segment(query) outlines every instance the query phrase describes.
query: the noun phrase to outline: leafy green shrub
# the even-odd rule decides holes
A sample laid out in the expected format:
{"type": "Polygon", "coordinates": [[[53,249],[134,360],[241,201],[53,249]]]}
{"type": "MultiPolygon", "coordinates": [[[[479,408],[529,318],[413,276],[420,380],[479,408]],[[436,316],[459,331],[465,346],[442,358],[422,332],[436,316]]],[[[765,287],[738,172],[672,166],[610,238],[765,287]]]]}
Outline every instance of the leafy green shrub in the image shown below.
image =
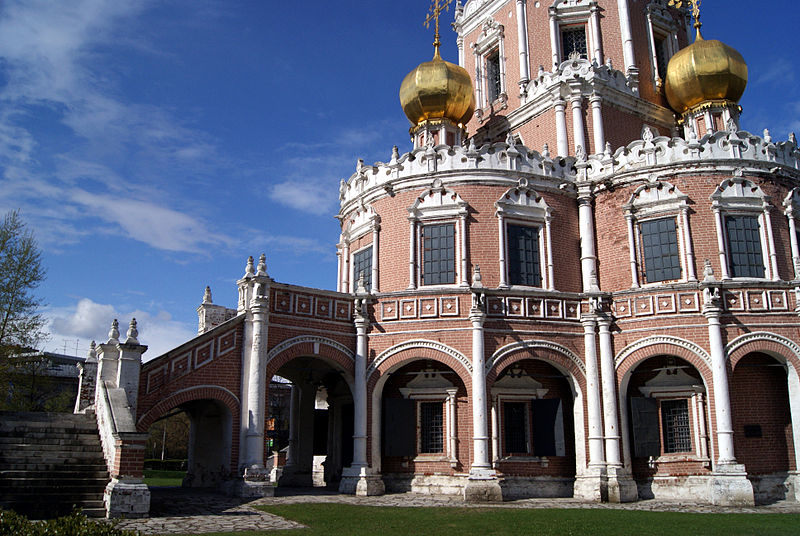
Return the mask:
{"type": "Polygon", "coordinates": [[[70,515],[55,519],[43,521],[31,521],[15,512],[0,509],[0,536],[135,536],[141,533],[122,530],[115,527],[113,523],[93,521],[88,519],[77,510],[70,515]]]}

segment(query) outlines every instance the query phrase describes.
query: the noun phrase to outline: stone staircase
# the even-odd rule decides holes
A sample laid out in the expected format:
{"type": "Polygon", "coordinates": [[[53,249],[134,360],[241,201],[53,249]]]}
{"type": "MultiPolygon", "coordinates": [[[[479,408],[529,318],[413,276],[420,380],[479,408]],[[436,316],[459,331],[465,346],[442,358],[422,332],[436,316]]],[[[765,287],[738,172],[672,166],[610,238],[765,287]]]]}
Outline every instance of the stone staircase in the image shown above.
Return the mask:
{"type": "Polygon", "coordinates": [[[12,509],[33,519],[52,518],[67,514],[77,507],[90,517],[104,517],[103,492],[109,479],[94,414],[36,413],[0,411],[0,508],[12,509]]]}

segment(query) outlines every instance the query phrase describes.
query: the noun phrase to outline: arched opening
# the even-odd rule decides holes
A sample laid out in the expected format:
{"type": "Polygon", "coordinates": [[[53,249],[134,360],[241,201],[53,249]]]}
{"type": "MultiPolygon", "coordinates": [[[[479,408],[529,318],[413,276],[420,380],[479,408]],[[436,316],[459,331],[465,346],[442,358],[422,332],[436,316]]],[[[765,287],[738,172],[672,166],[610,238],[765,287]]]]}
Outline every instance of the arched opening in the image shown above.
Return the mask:
{"type": "Polygon", "coordinates": [[[286,448],[285,464],[275,477],[280,487],[325,487],[331,489],[338,489],[344,467],[351,465],[353,455],[354,409],[350,383],[340,365],[317,356],[303,356],[294,358],[281,366],[275,374],[289,381],[288,444],[286,448]]]}
{"type": "Polygon", "coordinates": [[[404,363],[385,373],[376,386],[374,401],[379,400],[380,444],[381,469],[386,490],[450,494],[459,494],[463,487],[462,479],[455,475],[468,471],[469,463],[471,415],[466,387],[458,374],[448,366],[435,360],[416,359],[404,363]]]}
{"type": "Polygon", "coordinates": [[[640,498],[679,498],[684,495],[688,481],[698,475],[708,474],[711,468],[710,423],[705,383],[698,369],[686,360],[670,355],[659,355],[643,360],[629,374],[625,391],[627,404],[628,442],[632,474],[638,485],[640,498]]]}
{"type": "Polygon", "coordinates": [[[576,467],[574,422],[573,413],[575,400],[569,378],[552,364],[540,360],[524,359],[512,363],[501,371],[490,388],[491,400],[491,437],[493,465],[502,476],[503,496],[507,498],[540,497],[569,497],[573,495],[576,467]]]}
{"type": "Polygon", "coordinates": [[[756,503],[763,504],[787,498],[785,483],[789,472],[797,469],[793,451],[792,425],[786,365],[766,353],[750,352],[736,362],[730,381],[731,404],[734,430],[734,448],[737,461],[744,464],[749,478],[753,485],[756,503]]]}

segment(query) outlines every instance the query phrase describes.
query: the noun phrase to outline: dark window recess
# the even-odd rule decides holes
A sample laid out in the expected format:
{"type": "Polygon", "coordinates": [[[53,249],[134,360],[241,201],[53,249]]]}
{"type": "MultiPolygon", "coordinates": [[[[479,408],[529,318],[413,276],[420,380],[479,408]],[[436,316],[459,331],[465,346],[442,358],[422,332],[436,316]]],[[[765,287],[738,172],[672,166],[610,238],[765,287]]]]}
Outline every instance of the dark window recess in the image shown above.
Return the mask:
{"type": "Polygon", "coordinates": [[[486,72],[489,102],[493,102],[499,98],[501,93],[501,80],[500,63],[499,50],[494,50],[486,56],[486,72]]]}
{"type": "Polygon", "coordinates": [[[679,400],[666,400],[661,402],[661,408],[664,442],[664,452],[669,453],[686,452],[691,450],[691,437],[689,421],[688,404],[688,399],[681,399],[679,400]]]}
{"type": "Polygon", "coordinates": [[[661,454],[658,411],[658,399],[641,397],[633,397],[630,399],[633,430],[633,437],[634,455],[637,457],[657,457],[661,454]]]}
{"type": "Polygon", "coordinates": [[[645,277],[648,283],[680,279],[681,275],[681,270],[678,249],[675,218],[664,218],[656,220],[641,222],[639,226],[640,230],[645,277]]]}
{"type": "Polygon", "coordinates": [[[528,417],[527,406],[525,402],[506,402],[503,404],[504,424],[504,446],[506,454],[525,454],[529,453],[527,431],[527,423],[528,417]]]}
{"type": "Polygon", "coordinates": [[[354,418],[354,404],[350,403],[342,405],[341,437],[342,441],[342,466],[345,467],[352,465],[353,454],[354,418]]]}
{"type": "Polygon", "coordinates": [[[541,276],[539,246],[539,228],[516,225],[507,225],[509,256],[509,280],[512,285],[541,286],[541,276]]]}
{"type": "Polygon", "coordinates": [[[420,418],[420,453],[441,453],[444,451],[443,402],[423,402],[419,404],[420,418]]]}
{"type": "Polygon", "coordinates": [[[537,456],[565,456],[566,450],[561,399],[535,399],[531,401],[532,420],[533,454],[537,456]]]}
{"type": "Polygon", "coordinates": [[[383,439],[382,444],[384,456],[414,456],[416,445],[415,404],[413,400],[402,398],[385,398],[383,402],[383,439]]]}
{"type": "Polygon", "coordinates": [[[315,409],[314,412],[313,451],[313,455],[327,455],[328,435],[328,423],[329,411],[325,409],[315,409]]]}
{"type": "Polygon", "coordinates": [[[423,285],[450,284],[455,283],[455,224],[441,224],[439,225],[429,225],[423,227],[423,285]]]}
{"type": "Polygon", "coordinates": [[[586,34],[584,25],[574,27],[561,28],[562,44],[562,50],[563,54],[562,61],[566,61],[573,53],[577,53],[580,57],[584,59],[588,57],[586,34]]]}
{"type": "Polygon", "coordinates": [[[360,275],[363,274],[364,281],[364,285],[367,291],[371,290],[372,260],[372,248],[371,246],[358,252],[353,255],[353,289],[357,289],[358,280],[360,275]]]}
{"type": "Polygon", "coordinates": [[[657,64],[658,75],[661,80],[665,80],[667,70],[667,66],[669,62],[669,56],[666,37],[656,36],[655,41],[655,53],[657,64]]]}
{"type": "Polygon", "coordinates": [[[764,278],[764,268],[760,238],[758,218],[754,216],[728,215],[725,219],[727,235],[731,275],[735,277],[749,277],[764,278]]]}
{"type": "Polygon", "coordinates": [[[748,425],[744,425],[744,438],[762,438],[763,436],[762,428],[760,424],[752,424],[748,425]]]}

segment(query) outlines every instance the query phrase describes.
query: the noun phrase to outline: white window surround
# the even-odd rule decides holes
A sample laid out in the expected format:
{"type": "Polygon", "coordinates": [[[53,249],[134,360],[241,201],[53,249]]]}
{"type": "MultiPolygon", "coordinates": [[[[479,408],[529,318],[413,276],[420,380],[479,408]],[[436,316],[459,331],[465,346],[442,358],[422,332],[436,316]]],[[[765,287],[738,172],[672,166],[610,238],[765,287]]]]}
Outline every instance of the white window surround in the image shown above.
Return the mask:
{"type": "Polygon", "coordinates": [[[417,373],[416,377],[399,390],[404,398],[415,400],[416,428],[416,445],[417,455],[414,461],[449,461],[453,467],[457,464],[457,406],[456,401],[457,387],[443,376],[443,371],[431,369],[425,369],[417,373]],[[445,414],[443,436],[445,453],[420,453],[421,447],[421,418],[420,403],[440,401],[445,405],[445,414]]]}
{"type": "MultiPolygon", "coordinates": [[[[466,222],[468,214],[468,204],[454,191],[444,188],[440,179],[435,179],[431,188],[417,198],[413,206],[408,209],[410,229],[409,256],[409,287],[410,291],[421,285],[421,270],[422,246],[420,238],[421,228],[424,224],[443,223],[455,223],[456,229],[456,280],[460,286],[469,286],[467,279],[467,259],[466,255],[467,243],[466,222]]],[[[437,285],[426,285],[426,287],[434,287],[437,285]]]]}
{"type": "Polygon", "coordinates": [[[340,241],[337,246],[339,262],[338,292],[354,292],[357,282],[350,279],[353,255],[358,252],[350,250],[351,243],[366,234],[372,231],[372,243],[366,245],[358,250],[359,251],[372,245],[372,280],[371,293],[379,293],[378,280],[378,274],[380,217],[371,206],[361,205],[344,225],[340,241]]]}
{"type": "Polygon", "coordinates": [[[554,290],[554,274],[551,232],[552,210],[538,193],[528,186],[527,180],[522,178],[517,187],[508,190],[495,204],[498,222],[499,240],[500,288],[509,288],[507,260],[508,256],[507,233],[507,223],[539,227],[544,231],[539,233],[539,251],[542,282],[542,288],[549,290],[554,290]]]}
{"type": "Polygon", "coordinates": [[[549,9],[551,50],[554,68],[567,59],[561,49],[561,27],[585,25],[586,30],[588,60],[596,60],[599,65],[604,64],[601,42],[599,38],[600,33],[599,8],[596,0],[556,0],[549,9]]]}
{"type": "MultiPolygon", "coordinates": [[[[694,458],[709,463],[707,422],[705,412],[705,388],[700,380],[691,376],[683,371],[684,366],[663,367],[658,374],[639,389],[643,396],[664,400],[688,399],[692,423],[691,431],[694,450],[694,458]]],[[[655,462],[669,461],[678,458],[685,458],[686,452],[662,454],[655,462]]],[[[664,433],[660,407],[659,409],[659,429],[664,433]]]]}
{"type": "Polygon", "coordinates": [[[506,87],[506,66],[504,26],[491,18],[489,18],[482,25],[480,34],[476,42],[470,45],[474,55],[476,87],[475,86],[476,108],[481,109],[489,106],[494,103],[489,101],[489,84],[486,61],[492,52],[497,51],[499,60],[500,94],[497,100],[502,100],[507,93],[506,87]]]}
{"type": "Polygon", "coordinates": [[[790,242],[795,281],[800,279],[800,244],[798,244],[798,238],[797,234],[799,229],[797,220],[800,216],[800,188],[794,188],[788,194],[783,202],[784,209],[784,213],[788,219],[790,232],[790,242]]]}
{"type": "MultiPolygon", "coordinates": [[[[627,204],[623,206],[627,223],[628,242],[631,271],[631,288],[637,288],[641,286],[639,277],[641,252],[640,235],[637,231],[638,223],[650,220],[674,216],[676,220],[677,239],[681,264],[681,281],[693,281],[697,279],[692,241],[688,223],[688,197],[669,182],[656,180],[640,186],[635,190],[627,204]]],[[[644,286],[651,286],[663,284],[664,282],[646,283],[644,286]]]]}
{"type": "Polygon", "coordinates": [[[660,88],[667,74],[659,72],[658,65],[656,42],[660,38],[664,40],[668,57],[672,57],[679,49],[677,36],[678,26],[667,6],[666,0],[655,0],[646,6],[646,19],[649,51],[652,65],[653,81],[656,88],[660,88]]]}
{"type": "Polygon", "coordinates": [[[725,215],[743,215],[757,217],[759,226],[759,230],[765,279],[779,280],[779,275],[777,265],[777,257],[774,242],[770,212],[772,206],[770,202],[771,198],[764,193],[759,187],[750,181],[743,178],[741,170],[737,169],[732,178],[724,180],[710,197],[715,218],[715,224],[720,255],[720,263],[723,280],[731,279],[729,267],[727,234],[725,224],[725,215]]]}
{"type": "MultiPolygon", "coordinates": [[[[542,384],[527,374],[524,370],[519,367],[512,365],[508,373],[495,382],[491,390],[492,399],[491,414],[492,438],[492,459],[495,464],[502,459],[512,459],[516,461],[542,461],[542,458],[532,456],[532,445],[528,445],[530,456],[508,456],[504,457],[505,447],[501,438],[505,437],[504,430],[500,423],[505,421],[502,416],[504,402],[524,402],[529,405],[531,399],[542,399],[549,390],[543,388],[542,384]]],[[[527,437],[530,442],[530,421],[526,428],[527,437]]],[[[530,405],[526,413],[530,414],[530,405]]]]}

